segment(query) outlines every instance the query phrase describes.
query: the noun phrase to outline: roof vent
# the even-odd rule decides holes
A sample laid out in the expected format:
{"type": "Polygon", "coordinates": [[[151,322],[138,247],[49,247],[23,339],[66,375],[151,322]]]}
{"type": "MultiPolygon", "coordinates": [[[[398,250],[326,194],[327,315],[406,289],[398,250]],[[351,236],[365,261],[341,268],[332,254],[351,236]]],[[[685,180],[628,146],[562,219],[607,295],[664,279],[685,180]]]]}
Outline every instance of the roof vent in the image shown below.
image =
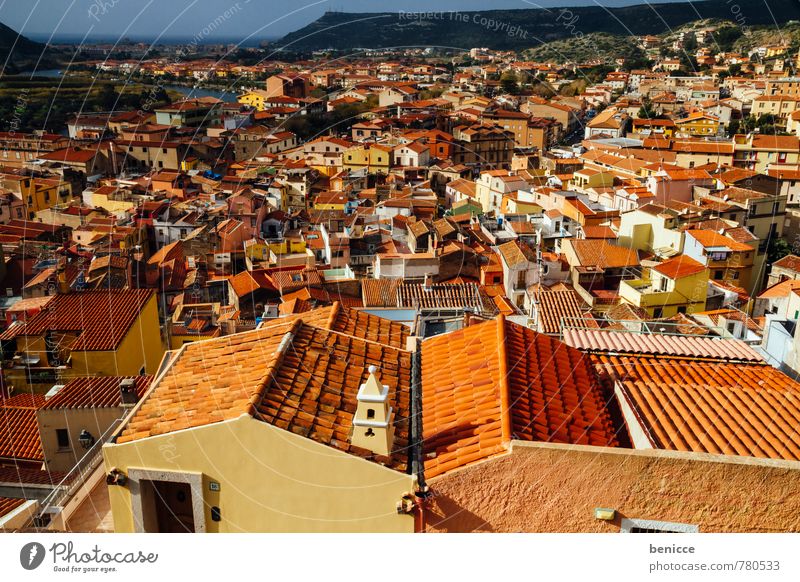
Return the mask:
{"type": "Polygon", "coordinates": [[[389,386],[381,384],[376,374],[377,370],[376,366],[370,366],[368,380],[361,385],[357,394],[357,406],[353,422],[353,427],[351,437],[351,444],[371,451],[378,455],[390,456],[392,451],[394,438],[393,410],[388,401],[389,386]]]}
{"type": "Polygon", "coordinates": [[[125,378],[120,382],[121,402],[123,406],[128,406],[136,404],[138,400],[138,397],[136,391],[135,380],[131,378],[125,378]]]}

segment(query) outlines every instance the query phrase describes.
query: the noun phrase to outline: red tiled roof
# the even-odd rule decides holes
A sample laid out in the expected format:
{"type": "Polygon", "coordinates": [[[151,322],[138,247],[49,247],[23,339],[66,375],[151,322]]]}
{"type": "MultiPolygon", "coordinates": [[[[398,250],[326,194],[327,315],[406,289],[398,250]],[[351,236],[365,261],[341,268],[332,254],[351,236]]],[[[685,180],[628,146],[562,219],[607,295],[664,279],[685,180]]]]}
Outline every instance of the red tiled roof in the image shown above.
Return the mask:
{"type": "Polygon", "coordinates": [[[411,352],[308,325],[298,318],[253,331],[185,345],[160,382],[152,390],[116,441],[121,443],[236,418],[245,414],[283,429],[349,453],[367,458],[404,472],[408,461],[408,423],[410,396],[411,352]],[[394,453],[388,457],[381,457],[349,444],[358,387],[368,378],[370,365],[377,366],[380,380],[389,386],[395,417],[394,453]]]}
{"type": "Polygon", "coordinates": [[[557,334],[561,332],[561,326],[565,319],[569,323],[584,319],[585,311],[589,308],[573,290],[548,291],[539,292],[533,295],[539,306],[539,323],[542,333],[549,334],[557,334]]]}
{"type": "Polygon", "coordinates": [[[752,251],[753,247],[735,240],[726,236],[710,230],[687,230],[686,233],[694,238],[702,246],[706,248],[711,247],[726,247],[735,252],[752,251]]]}
{"type": "Polygon", "coordinates": [[[639,266],[639,258],[636,250],[614,245],[603,239],[590,239],[586,240],[566,239],[565,243],[571,245],[579,261],[581,266],[597,266],[603,268],[614,268],[639,266]]]}
{"type": "Polygon", "coordinates": [[[8,340],[23,335],[35,336],[43,334],[49,330],[79,332],[78,337],[71,346],[72,351],[107,351],[117,349],[149,300],[153,297],[153,291],[144,289],[130,290],[107,289],[100,291],[88,291],[58,295],[41,311],[24,323],[13,325],[0,336],[1,340],[8,340]]]}
{"type": "Polygon", "coordinates": [[[788,255],[774,262],[773,265],[782,268],[798,272],[800,272],[800,257],[795,255],[788,255]]]}
{"type": "Polygon", "coordinates": [[[580,350],[595,353],[610,352],[624,354],[644,354],[701,358],[713,358],[722,360],[763,362],[763,358],[747,344],[741,340],[701,337],[689,337],[655,334],[643,334],[624,331],[585,330],[572,328],[564,331],[564,342],[580,350]]]}
{"type": "Polygon", "coordinates": [[[118,377],[114,376],[99,377],[82,377],[71,380],[40,408],[45,409],[82,408],[104,408],[121,406],[121,381],[127,379],[134,379],[136,392],[139,399],[143,396],[153,379],[152,376],[118,377]]]}
{"type": "Polygon", "coordinates": [[[652,269],[669,278],[674,280],[697,274],[706,270],[705,266],[690,257],[683,255],[679,255],[660,263],[652,269]]]}
{"type": "MultiPolygon", "coordinates": [[[[0,466],[0,483],[5,484],[11,484],[15,486],[22,484],[58,484],[68,476],[64,472],[48,471],[37,468],[26,467],[16,464],[12,466],[0,466]]],[[[67,482],[73,480],[70,478],[66,478],[67,482]]]]}
{"type": "Polygon", "coordinates": [[[625,403],[632,408],[652,446],[663,449],[790,460],[800,460],[800,435],[796,429],[800,420],[800,385],[778,370],[766,364],[749,364],[674,358],[609,356],[594,356],[598,367],[620,386],[625,403]]]}
{"type": "Polygon", "coordinates": [[[599,382],[586,356],[556,340],[500,318],[428,339],[422,342],[422,392],[424,461],[426,477],[432,477],[503,452],[512,439],[610,446],[616,446],[617,442],[599,382]]]}
{"type": "Polygon", "coordinates": [[[0,406],[0,458],[10,459],[40,461],[44,460],[36,415],[37,406],[13,406],[5,404],[0,406]]]}
{"type": "Polygon", "coordinates": [[[14,498],[0,497],[0,518],[8,514],[19,507],[24,504],[27,500],[23,498],[14,498]]]}
{"type": "Polygon", "coordinates": [[[355,309],[348,308],[337,301],[333,305],[298,313],[290,314],[277,319],[265,321],[262,326],[280,325],[287,321],[292,321],[298,319],[306,323],[320,328],[342,333],[360,339],[371,341],[400,349],[405,349],[410,330],[406,325],[355,309]]]}

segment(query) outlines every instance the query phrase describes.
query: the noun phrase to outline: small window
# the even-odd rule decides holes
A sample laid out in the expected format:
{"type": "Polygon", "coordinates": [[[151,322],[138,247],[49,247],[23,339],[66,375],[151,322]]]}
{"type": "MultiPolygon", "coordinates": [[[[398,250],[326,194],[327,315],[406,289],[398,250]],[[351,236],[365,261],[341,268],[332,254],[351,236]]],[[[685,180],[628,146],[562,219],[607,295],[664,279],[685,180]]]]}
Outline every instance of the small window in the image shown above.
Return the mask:
{"type": "Polygon", "coordinates": [[[374,419],[375,417],[375,413],[374,409],[368,409],[367,412],[367,418],[370,419],[374,419]]]}
{"type": "Polygon", "coordinates": [[[67,429],[56,429],[56,435],[58,447],[60,449],[70,449],[69,435],[67,429]]]}

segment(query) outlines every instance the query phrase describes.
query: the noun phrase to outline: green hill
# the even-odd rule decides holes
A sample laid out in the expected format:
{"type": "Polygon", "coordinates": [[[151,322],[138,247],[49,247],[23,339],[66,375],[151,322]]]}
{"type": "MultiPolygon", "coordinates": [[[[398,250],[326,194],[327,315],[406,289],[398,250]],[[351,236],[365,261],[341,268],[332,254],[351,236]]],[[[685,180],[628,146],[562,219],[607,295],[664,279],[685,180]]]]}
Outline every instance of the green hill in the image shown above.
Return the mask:
{"type": "Polygon", "coordinates": [[[795,0],[769,0],[769,10],[765,10],[762,2],[738,2],[735,14],[728,0],[705,0],[689,3],[646,4],[615,8],[595,6],[552,9],[491,10],[475,12],[394,13],[354,13],[328,12],[319,19],[279,40],[277,46],[293,51],[332,49],[377,48],[420,46],[459,48],[486,47],[495,49],[518,50],[531,48],[543,43],[564,39],[576,39],[592,33],[604,33],[621,36],[665,33],[684,24],[705,18],[712,18],[748,24],[748,26],[778,24],[800,19],[800,4],[795,0]]]}

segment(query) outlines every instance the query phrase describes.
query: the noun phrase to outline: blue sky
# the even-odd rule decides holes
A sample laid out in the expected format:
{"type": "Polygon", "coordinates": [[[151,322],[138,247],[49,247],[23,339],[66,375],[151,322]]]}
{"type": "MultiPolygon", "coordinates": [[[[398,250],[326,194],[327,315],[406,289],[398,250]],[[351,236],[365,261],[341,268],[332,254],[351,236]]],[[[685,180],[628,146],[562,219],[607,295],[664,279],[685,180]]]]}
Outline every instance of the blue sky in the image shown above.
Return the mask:
{"type": "Polygon", "coordinates": [[[467,10],[474,10],[589,5],[617,6],[641,3],[645,0],[615,0],[596,2],[589,0],[0,0],[0,22],[38,40],[45,40],[53,33],[56,39],[90,34],[90,38],[116,39],[122,36],[150,40],[161,34],[164,39],[192,37],[220,16],[224,16],[208,40],[240,40],[250,35],[255,39],[276,38],[303,26],[319,17],[328,9],[350,12],[467,10]]]}

